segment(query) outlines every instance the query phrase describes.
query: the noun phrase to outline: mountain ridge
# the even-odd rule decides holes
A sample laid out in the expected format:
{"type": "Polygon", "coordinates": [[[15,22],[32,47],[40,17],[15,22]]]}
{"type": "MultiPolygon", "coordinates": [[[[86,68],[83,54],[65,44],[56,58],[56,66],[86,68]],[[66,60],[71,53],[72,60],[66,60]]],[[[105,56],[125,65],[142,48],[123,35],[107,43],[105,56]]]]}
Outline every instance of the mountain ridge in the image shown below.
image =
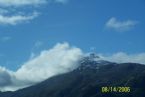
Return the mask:
{"type": "Polygon", "coordinates": [[[92,60],[91,60],[86,57],[87,58],[80,61],[80,66],[76,69],[72,71],[67,73],[54,76],[42,82],[32,86],[13,92],[2,92],[0,93],[0,97],[144,97],[145,93],[143,92],[145,89],[145,83],[144,85],[145,79],[145,65],[136,63],[116,63],[103,60],[98,61],[92,60]],[[106,93],[102,93],[101,88],[107,86],[121,86],[126,87],[126,86],[131,88],[131,92],[129,93],[115,93],[113,92],[105,94],[106,93]]]}

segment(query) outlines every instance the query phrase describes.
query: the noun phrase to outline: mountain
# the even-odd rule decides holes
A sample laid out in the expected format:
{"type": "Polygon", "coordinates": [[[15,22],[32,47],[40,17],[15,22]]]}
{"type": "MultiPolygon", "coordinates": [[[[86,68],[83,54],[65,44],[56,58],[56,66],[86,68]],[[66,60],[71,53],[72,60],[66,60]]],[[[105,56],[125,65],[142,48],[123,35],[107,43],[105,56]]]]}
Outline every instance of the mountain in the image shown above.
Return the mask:
{"type": "Polygon", "coordinates": [[[77,69],[76,69],[68,73],[63,74],[55,76],[52,77],[40,83],[30,87],[26,88],[13,92],[0,92],[0,97],[145,97],[145,65],[140,64],[136,63],[118,63],[110,62],[103,60],[96,60],[97,56],[93,55],[85,57],[79,61],[80,65],[77,69]],[[122,92],[114,92],[102,93],[102,87],[130,87],[130,91],[129,93],[125,92],[121,93],[122,92]]]}

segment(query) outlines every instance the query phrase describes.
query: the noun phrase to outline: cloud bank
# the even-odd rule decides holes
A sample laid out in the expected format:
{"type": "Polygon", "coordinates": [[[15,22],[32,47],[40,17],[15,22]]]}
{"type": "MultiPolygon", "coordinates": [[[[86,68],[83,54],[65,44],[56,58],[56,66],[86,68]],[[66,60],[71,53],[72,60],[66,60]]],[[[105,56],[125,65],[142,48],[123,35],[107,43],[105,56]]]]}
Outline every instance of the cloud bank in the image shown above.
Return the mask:
{"type": "Polygon", "coordinates": [[[112,29],[116,31],[122,32],[127,31],[133,28],[138,22],[133,20],[120,21],[118,20],[114,17],[111,18],[107,21],[106,26],[107,28],[112,29]]]}
{"type": "MultiPolygon", "coordinates": [[[[58,43],[52,48],[47,50],[43,50],[40,54],[32,58],[27,61],[16,71],[15,72],[7,69],[3,67],[0,67],[0,91],[12,91],[26,87],[36,84],[48,78],[56,75],[65,73],[69,72],[73,70],[79,66],[78,62],[80,59],[81,58],[87,54],[88,53],[83,53],[81,49],[77,48],[78,47],[71,46],[67,43],[58,43]]],[[[113,62],[125,63],[128,62],[145,64],[145,53],[133,54],[128,54],[121,52],[107,56],[102,54],[97,54],[99,55],[101,60],[107,60],[113,62]]]]}
{"type": "Polygon", "coordinates": [[[78,48],[70,46],[68,43],[65,43],[61,44],[59,43],[51,49],[42,51],[38,56],[34,58],[29,60],[23,64],[21,68],[20,68],[15,72],[13,72],[2,67],[0,67],[0,88],[2,91],[11,90],[11,91],[26,87],[37,83],[42,81],[52,76],[68,72],[76,68],[77,68],[78,64],[77,63],[80,58],[83,54],[81,50],[78,48]]]}
{"type": "Polygon", "coordinates": [[[100,55],[103,60],[107,60],[112,62],[123,63],[129,62],[134,63],[136,63],[145,64],[145,53],[133,54],[127,54],[123,52],[120,52],[113,54],[109,56],[108,56],[101,54],[100,55]]]}
{"type": "Polygon", "coordinates": [[[77,60],[81,57],[82,53],[80,49],[74,47],[70,47],[69,44],[65,43],[63,44],[58,44],[53,48],[48,51],[49,50],[42,51],[40,55],[31,60],[27,62],[16,72],[17,78],[17,79],[30,81],[34,82],[38,82],[43,80],[51,76],[58,74],[67,72],[72,70],[77,67],[77,60]],[[33,73],[34,71],[35,73],[35,74],[33,73]],[[21,76],[24,75],[23,77],[21,76]],[[37,74],[37,78],[36,76],[37,74]],[[28,75],[30,76],[27,76],[28,75]]]}

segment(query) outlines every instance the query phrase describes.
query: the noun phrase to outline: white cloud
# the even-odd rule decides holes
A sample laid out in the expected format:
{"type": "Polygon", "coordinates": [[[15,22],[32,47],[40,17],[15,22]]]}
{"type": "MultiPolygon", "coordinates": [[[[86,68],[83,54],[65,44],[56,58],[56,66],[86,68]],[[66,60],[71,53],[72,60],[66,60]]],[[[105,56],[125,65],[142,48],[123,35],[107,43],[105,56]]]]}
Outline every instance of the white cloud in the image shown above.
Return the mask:
{"type": "Polygon", "coordinates": [[[53,1],[57,3],[66,3],[70,0],[0,0],[0,6],[10,7],[11,6],[19,7],[28,5],[33,6],[47,3],[48,2],[53,2],[53,1]]]}
{"type": "Polygon", "coordinates": [[[80,49],[73,47],[71,47],[66,43],[62,44],[57,44],[55,47],[48,51],[47,50],[42,52],[41,53],[38,57],[36,57],[33,59],[27,62],[16,72],[17,78],[21,80],[25,80],[37,82],[41,81],[51,76],[58,74],[67,72],[75,68],[76,68],[77,65],[76,62],[79,58],[81,54],[82,54],[80,49]],[[34,71],[35,73],[35,74],[33,73],[34,71]],[[36,76],[37,74],[37,78],[36,76]],[[28,75],[30,76],[27,76],[28,75]]]}
{"type": "Polygon", "coordinates": [[[0,24],[7,25],[7,24],[11,25],[15,25],[20,23],[27,22],[33,19],[39,15],[37,14],[31,13],[33,14],[31,16],[27,16],[28,12],[24,11],[23,7],[24,8],[25,7],[25,9],[29,10],[29,8],[32,13],[34,10],[37,10],[38,5],[49,3],[67,3],[68,0],[0,0],[0,24]],[[18,15],[20,11],[21,12],[25,15],[18,15]],[[11,14],[11,16],[7,16],[9,15],[11,14]],[[25,6],[29,6],[30,7],[27,7],[25,6]],[[33,5],[33,9],[32,7],[33,5]]]}
{"type": "Polygon", "coordinates": [[[3,25],[15,25],[20,23],[27,22],[37,17],[38,15],[37,11],[36,13],[35,11],[32,15],[28,16],[21,15],[9,16],[0,15],[0,24],[3,25]]]}
{"type": "Polygon", "coordinates": [[[36,5],[44,3],[46,3],[46,0],[0,0],[0,6],[18,6],[31,5],[36,5]]]}
{"type": "MultiPolygon", "coordinates": [[[[83,54],[81,50],[78,48],[69,46],[69,44],[67,43],[61,44],[59,43],[51,49],[49,50],[45,50],[41,52],[38,56],[32,59],[31,59],[23,64],[21,68],[20,68],[15,72],[14,72],[10,75],[9,73],[7,76],[10,77],[8,76],[12,77],[8,79],[11,79],[11,84],[7,83],[6,82],[5,86],[1,87],[1,90],[15,90],[21,88],[25,88],[23,87],[29,86],[42,81],[52,76],[59,74],[65,73],[70,71],[76,68],[77,68],[78,65],[77,62],[82,55],[83,54]]],[[[3,82],[8,78],[6,77],[4,77],[2,76],[3,82]]],[[[3,70],[3,71],[7,72],[11,72],[8,70],[3,70]]],[[[3,73],[0,74],[1,75],[3,75],[5,76],[7,75],[3,73]]]]}
{"type": "Polygon", "coordinates": [[[28,12],[23,11],[23,9],[19,8],[24,6],[27,5],[32,6],[36,6],[32,9],[28,7],[25,7],[25,9],[28,9],[33,10],[35,8],[35,11],[37,7],[36,5],[47,3],[47,0],[0,0],[0,8],[1,6],[0,11],[0,24],[5,25],[9,24],[10,25],[15,25],[20,23],[27,22],[37,17],[38,15],[38,13],[37,12],[31,13],[33,14],[28,16],[28,14],[27,16],[28,12]],[[21,12],[22,9],[22,12],[24,15],[19,15],[19,12],[21,12]],[[12,14],[11,15],[11,16],[8,15],[12,14]],[[19,11],[17,11],[18,9],[19,11]]]}
{"type": "Polygon", "coordinates": [[[106,27],[117,31],[124,32],[122,31],[127,31],[133,28],[138,22],[133,20],[120,21],[118,20],[114,17],[113,17],[109,19],[106,24],[106,27]]]}
{"type": "Polygon", "coordinates": [[[145,64],[145,53],[133,54],[127,54],[123,52],[119,52],[117,53],[116,53],[112,55],[108,56],[102,55],[100,55],[102,59],[114,62],[123,63],[131,62],[132,63],[138,63],[145,64]]]}

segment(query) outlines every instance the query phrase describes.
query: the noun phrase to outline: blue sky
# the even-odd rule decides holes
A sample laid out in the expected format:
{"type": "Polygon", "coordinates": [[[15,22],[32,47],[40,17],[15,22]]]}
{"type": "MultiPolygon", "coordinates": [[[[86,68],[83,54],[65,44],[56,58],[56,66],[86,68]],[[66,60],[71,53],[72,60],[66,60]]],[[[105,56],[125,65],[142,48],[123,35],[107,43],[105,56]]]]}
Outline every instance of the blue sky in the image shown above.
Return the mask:
{"type": "Polygon", "coordinates": [[[53,47],[56,43],[60,43],[67,42],[70,44],[82,49],[85,52],[89,52],[90,48],[94,48],[97,53],[107,54],[111,54],[119,52],[124,52],[129,54],[144,53],[145,51],[145,15],[144,11],[145,7],[145,0],[41,0],[45,2],[40,2],[40,0],[35,0],[38,2],[34,2],[34,0],[29,0],[33,2],[29,2],[26,0],[22,0],[27,2],[22,3],[17,0],[17,2],[11,2],[8,0],[0,0],[0,66],[2,66],[12,70],[16,70],[25,62],[31,57],[32,53],[39,54],[43,50],[53,47]]]}

